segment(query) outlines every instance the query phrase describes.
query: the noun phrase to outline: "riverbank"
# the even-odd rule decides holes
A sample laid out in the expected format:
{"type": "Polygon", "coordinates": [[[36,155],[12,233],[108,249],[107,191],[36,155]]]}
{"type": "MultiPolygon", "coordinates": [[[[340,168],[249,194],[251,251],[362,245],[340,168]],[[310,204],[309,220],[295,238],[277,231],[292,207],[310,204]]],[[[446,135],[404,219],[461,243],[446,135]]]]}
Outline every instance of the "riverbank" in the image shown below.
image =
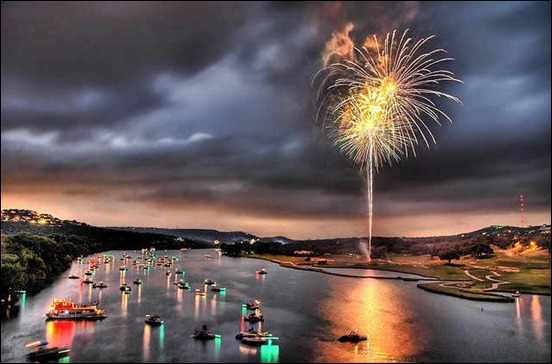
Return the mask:
{"type": "Polygon", "coordinates": [[[439,280],[444,282],[436,283],[421,283],[416,286],[429,292],[453,296],[465,299],[498,302],[513,302],[512,298],[495,292],[503,292],[550,295],[550,261],[548,252],[535,252],[535,254],[522,256],[513,256],[507,251],[498,250],[493,258],[481,260],[475,259],[464,259],[455,264],[447,264],[442,261],[432,259],[428,256],[393,256],[385,260],[374,260],[369,262],[350,255],[328,255],[321,258],[308,258],[297,256],[292,256],[261,254],[249,255],[247,257],[271,261],[277,263],[284,267],[312,271],[320,273],[346,277],[415,280],[410,278],[404,278],[399,275],[395,277],[363,277],[357,275],[331,272],[322,268],[371,269],[413,274],[425,277],[417,280],[439,280]]]}

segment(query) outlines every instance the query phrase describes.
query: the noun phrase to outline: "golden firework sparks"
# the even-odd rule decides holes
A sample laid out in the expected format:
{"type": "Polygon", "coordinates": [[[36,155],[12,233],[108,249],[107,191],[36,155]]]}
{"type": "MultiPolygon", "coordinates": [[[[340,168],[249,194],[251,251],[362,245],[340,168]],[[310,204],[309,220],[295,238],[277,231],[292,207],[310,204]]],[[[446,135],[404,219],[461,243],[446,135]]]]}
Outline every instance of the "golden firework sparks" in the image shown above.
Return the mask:
{"type": "MultiPolygon", "coordinates": [[[[423,50],[434,35],[414,42],[406,30],[400,37],[396,31],[387,34],[381,47],[377,35],[367,39],[364,46],[360,48],[355,47],[353,56],[347,55],[337,55],[340,59],[330,64],[321,71],[327,71],[326,79],[322,84],[321,91],[324,95],[320,107],[326,111],[330,136],[337,148],[366,170],[368,187],[369,235],[369,260],[371,253],[373,174],[374,167],[377,171],[385,163],[391,163],[416,152],[416,147],[421,139],[429,147],[429,141],[436,142],[425,120],[432,120],[440,125],[440,117],[450,121],[450,117],[437,106],[436,99],[445,98],[461,104],[458,98],[435,88],[441,83],[449,81],[460,82],[451,72],[440,68],[441,64],[453,59],[441,56],[446,53],[442,48],[424,52],[423,50]]],[[[336,59],[334,54],[326,59],[336,59]]]]}

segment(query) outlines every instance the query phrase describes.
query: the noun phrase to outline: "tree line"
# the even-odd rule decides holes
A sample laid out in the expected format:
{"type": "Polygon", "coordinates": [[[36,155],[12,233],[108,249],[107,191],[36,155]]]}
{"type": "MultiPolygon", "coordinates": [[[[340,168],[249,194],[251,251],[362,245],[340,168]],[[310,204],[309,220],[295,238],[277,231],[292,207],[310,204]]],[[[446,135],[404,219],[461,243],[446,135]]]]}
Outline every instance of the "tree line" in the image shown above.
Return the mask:
{"type": "Polygon", "coordinates": [[[185,247],[194,249],[211,247],[213,245],[200,241],[161,234],[121,231],[84,225],[65,224],[55,229],[48,227],[43,230],[34,229],[31,233],[25,224],[10,223],[2,222],[2,228],[3,232],[8,229],[13,234],[7,235],[2,234],[1,241],[1,295],[3,299],[15,291],[24,290],[31,294],[36,292],[52,283],[58,276],[69,268],[73,260],[79,257],[110,250],[136,250],[153,247],[157,249],[178,249],[185,247]]]}

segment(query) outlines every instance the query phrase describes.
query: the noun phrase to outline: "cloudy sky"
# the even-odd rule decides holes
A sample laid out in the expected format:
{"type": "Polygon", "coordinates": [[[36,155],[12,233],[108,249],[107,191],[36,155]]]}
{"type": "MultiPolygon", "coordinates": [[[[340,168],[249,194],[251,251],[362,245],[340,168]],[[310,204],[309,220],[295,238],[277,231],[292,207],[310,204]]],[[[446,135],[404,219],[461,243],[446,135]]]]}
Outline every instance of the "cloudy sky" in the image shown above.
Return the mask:
{"type": "Polygon", "coordinates": [[[262,236],[284,235],[294,239],[367,235],[365,179],[359,168],[337,151],[315,122],[317,85],[311,82],[322,65],[322,54],[328,41],[351,22],[350,38],[359,45],[368,36],[409,28],[414,38],[435,35],[430,48],[444,48],[455,61],[445,64],[463,83],[442,84],[442,90],[461,98],[463,105],[440,99],[440,106],[452,117],[453,123],[430,124],[438,144],[419,147],[417,155],[381,169],[374,179],[374,234],[381,236],[424,236],[466,232],[493,224],[521,225],[519,194],[524,196],[526,225],[550,224],[551,153],[550,62],[550,2],[311,2],[183,3],[180,2],[1,2],[1,208],[27,208],[100,226],[145,226],[242,230],[262,236]]]}

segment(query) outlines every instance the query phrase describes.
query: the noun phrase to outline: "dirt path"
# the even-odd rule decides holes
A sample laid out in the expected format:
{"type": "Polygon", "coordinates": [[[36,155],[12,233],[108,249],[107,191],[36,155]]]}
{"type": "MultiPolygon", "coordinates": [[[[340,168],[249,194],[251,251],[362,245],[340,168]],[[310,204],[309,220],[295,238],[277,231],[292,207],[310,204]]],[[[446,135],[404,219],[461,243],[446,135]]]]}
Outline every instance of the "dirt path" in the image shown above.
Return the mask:
{"type": "MultiPolygon", "coordinates": [[[[502,281],[495,278],[491,275],[486,275],[484,280],[473,275],[468,271],[470,270],[464,270],[465,274],[472,279],[479,281],[479,282],[492,281],[491,287],[481,289],[484,291],[490,291],[498,289],[500,285],[509,283],[510,282],[504,281],[502,281]]],[[[501,275],[495,271],[491,271],[491,273],[495,276],[501,277],[501,275]]]]}

